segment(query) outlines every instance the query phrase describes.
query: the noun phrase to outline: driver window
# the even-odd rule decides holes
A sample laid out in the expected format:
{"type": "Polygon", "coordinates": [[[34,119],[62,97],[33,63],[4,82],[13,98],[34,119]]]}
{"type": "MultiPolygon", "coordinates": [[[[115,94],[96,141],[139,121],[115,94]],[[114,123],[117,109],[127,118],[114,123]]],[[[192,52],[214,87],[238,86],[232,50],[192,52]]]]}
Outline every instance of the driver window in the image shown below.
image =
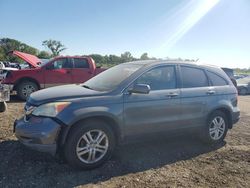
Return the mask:
{"type": "Polygon", "coordinates": [[[64,58],[62,59],[58,59],[54,61],[51,65],[51,69],[57,69],[68,68],[72,68],[72,65],[70,61],[67,60],[69,59],[64,58]]]}
{"type": "Polygon", "coordinates": [[[146,84],[150,86],[151,90],[160,90],[171,89],[175,89],[176,87],[176,77],[175,70],[174,66],[164,66],[166,67],[161,67],[155,68],[145,73],[134,82],[137,84],[146,84]]]}

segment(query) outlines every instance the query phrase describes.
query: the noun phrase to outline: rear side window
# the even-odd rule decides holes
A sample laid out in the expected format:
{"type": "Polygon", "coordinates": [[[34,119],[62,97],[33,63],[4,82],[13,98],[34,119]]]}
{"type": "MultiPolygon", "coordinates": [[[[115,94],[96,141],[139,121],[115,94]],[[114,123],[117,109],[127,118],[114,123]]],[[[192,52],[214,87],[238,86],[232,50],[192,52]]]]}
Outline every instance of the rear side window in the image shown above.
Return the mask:
{"type": "Polygon", "coordinates": [[[151,90],[159,90],[172,89],[176,88],[176,82],[175,67],[173,66],[167,66],[165,67],[161,67],[155,68],[145,73],[134,82],[137,84],[146,84],[150,86],[151,90]]]}
{"type": "Polygon", "coordinates": [[[181,66],[182,83],[182,87],[185,88],[203,87],[209,86],[207,78],[204,71],[201,69],[189,67],[183,66],[181,66]]]}
{"type": "Polygon", "coordinates": [[[209,78],[212,83],[213,86],[221,86],[228,85],[227,81],[225,79],[218,75],[209,71],[207,71],[207,74],[209,78]]]}
{"type": "Polygon", "coordinates": [[[79,58],[74,58],[74,67],[77,68],[89,68],[89,63],[88,63],[87,59],[79,58]]]}

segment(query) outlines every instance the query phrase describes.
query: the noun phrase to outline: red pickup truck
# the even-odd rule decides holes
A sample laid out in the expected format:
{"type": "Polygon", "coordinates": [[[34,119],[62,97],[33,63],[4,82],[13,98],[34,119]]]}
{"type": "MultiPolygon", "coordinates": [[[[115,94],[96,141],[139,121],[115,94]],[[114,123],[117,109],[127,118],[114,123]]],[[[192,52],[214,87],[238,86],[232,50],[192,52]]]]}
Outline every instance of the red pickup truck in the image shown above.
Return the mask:
{"type": "Polygon", "coordinates": [[[46,63],[43,63],[40,59],[33,55],[17,51],[13,51],[12,54],[19,57],[29,64],[28,68],[17,70],[12,70],[8,71],[5,77],[1,82],[10,86],[10,90],[16,91],[19,98],[25,100],[33,92],[45,88],[53,86],[61,85],[65,84],[82,83],[86,81],[106,69],[97,68],[95,62],[91,57],[85,56],[62,56],[56,57],[50,60],[46,63]]]}

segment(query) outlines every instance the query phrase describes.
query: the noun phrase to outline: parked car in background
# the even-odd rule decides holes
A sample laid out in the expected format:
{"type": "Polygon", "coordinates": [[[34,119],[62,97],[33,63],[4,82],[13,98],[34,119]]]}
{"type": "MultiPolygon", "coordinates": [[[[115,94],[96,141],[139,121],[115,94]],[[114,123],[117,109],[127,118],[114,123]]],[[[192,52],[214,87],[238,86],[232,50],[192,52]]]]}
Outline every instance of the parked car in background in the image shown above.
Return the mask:
{"type": "Polygon", "coordinates": [[[250,76],[250,75],[246,74],[238,74],[234,75],[234,76],[236,80],[239,79],[240,79],[250,76]]]}
{"type": "Polygon", "coordinates": [[[246,77],[243,77],[245,78],[239,79],[237,81],[237,85],[238,93],[241,95],[245,95],[250,94],[250,76],[246,77]]]}
{"type": "Polygon", "coordinates": [[[14,123],[14,132],[20,142],[29,147],[41,151],[48,152],[54,155],[58,153],[64,156],[68,163],[74,167],[86,169],[94,168],[102,164],[110,158],[116,146],[123,142],[132,140],[140,135],[144,137],[149,134],[184,132],[198,133],[206,143],[215,144],[223,141],[227,133],[239,119],[240,112],[237,106],[237,91],[230,79],[220,68],[208,66],[200,66],[184,62],[168,61],[139,61],[121,64],[107,70],[82,84],[60,86],[41,90],[31,94],[25,106],[25,116],[14,123]]]}
{"type": "Polygon", "coordinates": [[[33,55],[17,51],[13,51],[11,54],[19,57],[28,63],[29,67],[23,69],[17,70],[11,70],[7,71],[6,77],[1,82],[8,85],[12,91],[16,91],[19,98],[25,101],[31,93],[41,89],[47,88],[53,86],[68,84],[77,83],[82,83],[93,77],[106,69],[97,68],[94,61],[91,57],[84,56],[60,56],[52,59],[47,62],[43,63],[43,61],[33,55]]]}
{"type": "Polygon", "coordinates": [[[235,74],[234,76],[236,80],[239,79],[246,77],[242,75],[235,74]]]}
{"type": "Polygon", "coordinates": [[[21,69],[20,64],[18,63],[11,62],[5,61],[1,61],[0,63],[0,67],[1,69],[2,65],[6,68],[12,68],[17,69],[21,69]]]}
{"type": "Polygon", "coordinates": [[[19,70],[18,68],[8,67],[6,67],[6,63],[2,62],[0,62],[0,82],[2,82],[2,81],[6,76],[8,72],[8,71],[19,70]]]}

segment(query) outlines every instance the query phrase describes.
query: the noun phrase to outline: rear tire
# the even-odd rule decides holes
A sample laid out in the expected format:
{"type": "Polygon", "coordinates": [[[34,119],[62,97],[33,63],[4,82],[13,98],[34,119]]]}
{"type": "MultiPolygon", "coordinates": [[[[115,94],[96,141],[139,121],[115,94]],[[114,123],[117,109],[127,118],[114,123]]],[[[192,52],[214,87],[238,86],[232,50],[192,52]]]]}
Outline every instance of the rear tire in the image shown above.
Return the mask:
{"type": "Polygon", "coordinates": [[[26,101],[30,94],[38,90],[38,88],[37,84],[31,81],[23,81],[17,85],[17,94],[20,99],[26,101]]]}
{"type": "Polygon", "coordinates": [[[208,144],[217,144],[223,142],[228,130],[228,119],[225,114],[221,111],[214,111],[210,116],[207,122],[206,126],[203,131],[202,137],[201,137],[204,142],[208,144]]]}
{"type": "Polygon", "coordinates": [[[70,132],[67,138],[64,149],[64,155],[66,160],[73,168],[80,169],[92,169],[97,167],[101,165],[108,160],[111,156],[115,147],[115,137],[113,132],[109,126],[104,122],[100,121],[96,121],[90,120],[92,121],[83,121],[76,124],[70,132]]]}

